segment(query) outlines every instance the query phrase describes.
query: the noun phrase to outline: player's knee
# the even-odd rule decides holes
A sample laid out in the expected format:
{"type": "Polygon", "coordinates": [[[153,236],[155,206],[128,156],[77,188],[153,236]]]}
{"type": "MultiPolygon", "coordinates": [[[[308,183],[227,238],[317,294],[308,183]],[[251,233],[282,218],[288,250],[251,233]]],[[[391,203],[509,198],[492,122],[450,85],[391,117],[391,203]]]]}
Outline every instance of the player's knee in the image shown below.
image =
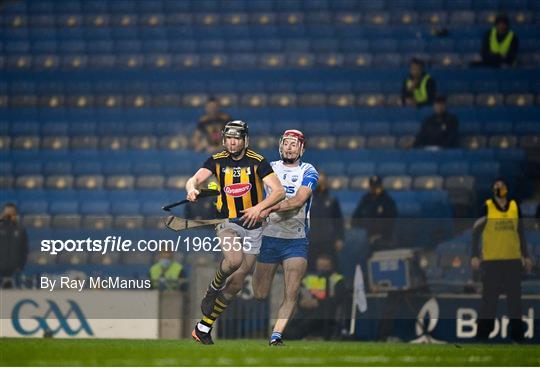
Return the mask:
{"type": "Polygon", "coordinates": [[[255,288],[254,286],[253,292],[254,298],[257,300],[261,301],[267,298],[268,294],[268,290],[260,288],[255,288]]]}

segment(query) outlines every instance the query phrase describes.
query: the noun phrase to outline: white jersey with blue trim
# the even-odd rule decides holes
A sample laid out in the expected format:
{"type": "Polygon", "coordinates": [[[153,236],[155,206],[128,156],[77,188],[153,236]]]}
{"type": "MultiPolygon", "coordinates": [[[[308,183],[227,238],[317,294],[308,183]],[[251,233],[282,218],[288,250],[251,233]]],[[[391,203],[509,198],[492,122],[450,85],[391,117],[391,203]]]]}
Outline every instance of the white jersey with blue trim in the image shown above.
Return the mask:
{"type": "MultiPolygon", "coordinates": [[[[295,210],[270,214],[267,222],[264,226],[263,235],[268,236],[287,239],[291,239],[306,238],[309,228],[309,214],[313,197],[310,197],[299,210],[295,210]]],[[[298,166],[291,167],[284,164],[282,160],[271,162],[271,166],[278,177],[285,190],[286,198],[294,197],[301,186],[305,186],[309,188],[314,192],[317,185],[319,175],[315,168],[311,164],[300,162],[298,166]]],[[[270,188],[266,187],[266,192],[270,193],[270,188]]]]}

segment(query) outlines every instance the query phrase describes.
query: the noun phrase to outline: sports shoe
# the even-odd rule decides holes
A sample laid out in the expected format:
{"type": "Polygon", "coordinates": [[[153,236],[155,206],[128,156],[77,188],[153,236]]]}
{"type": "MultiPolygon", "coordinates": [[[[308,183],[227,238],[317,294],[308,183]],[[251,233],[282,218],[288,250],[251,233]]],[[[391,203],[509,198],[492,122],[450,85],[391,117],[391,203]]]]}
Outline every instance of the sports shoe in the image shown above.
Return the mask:
{"type": "Polygon", "coordinates": [[[213,313],[213,309],[215,302],[216,298],[220,295],[221,291],[222,290],[218,290],[214,289],[210,284],[206,292],[206,293],[201,302],[201,310],[203,315],[205,316],[209,316],[213,313]]]}
{"type": "Polygon", "coordinates": [[[277,338],[279,339],[274,339],[269,342],[269,345],[272,346],[284,346],[284,344],[282,340],[282,339],[277,338]]]}
{"type": "Polygon", "coordinates": [[[192,332],[192,338],[196,341],[204,345],[210,345],[214,344],[214,343],[211,336],[211,330],[207,333],[202,332],[198,330],[197,326],[196,325],[192,332]]]}

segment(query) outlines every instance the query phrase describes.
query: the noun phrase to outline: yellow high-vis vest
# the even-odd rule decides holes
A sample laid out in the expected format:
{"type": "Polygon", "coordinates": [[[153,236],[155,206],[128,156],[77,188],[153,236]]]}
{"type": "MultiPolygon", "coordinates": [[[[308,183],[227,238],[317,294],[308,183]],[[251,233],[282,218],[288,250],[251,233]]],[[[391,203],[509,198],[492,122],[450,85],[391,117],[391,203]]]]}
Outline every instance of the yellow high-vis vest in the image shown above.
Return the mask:
{"type": "Polygon", "coordinates": [[[152,283],[158,283],[160,278],[163,277],[166,282],[176,282],[180,276],[183,269],[183,267],[179,262],[172,261],[168,268],[164,271],[162,264],[158,262],[151,266],[150,271],[150,278],[152,283]]]}
{"type": "Polygon", "coordinates": [[[519,216],[517,203],[513,200],[510,201],[508,210],[504,212],[498,209],[492,199],[485,201],[487,208],[487,221],[482,236],[482,258],[487,261],[494,260],[506,260],[521,259],[521,252],[519,235],[518,230],[519,216]]]}
{"type": "Polygon", "coordinates": [[[491,53],[500,55],[505,58],[510,48],[514,35],[514,31],[509,31],[505,37],[500,44],[497,38],[497,32],[495,27],[492,27],[490,35],[490,40],[489,44],[491,53]]]}
{"type": "Polygon", "coordinates": [[[330,283],[328,293],[329,291],[329,295],[327,295],[327,291],[326,278],[322,276],[314,275],[309,275],[304,278],[302,282],[304,286],[310,293],[313,297],[319,300],[322,300],[335,295],[335,286],[339,281],[343,280],[343,276],[337,273],[333,273],[329,278],[330,283]]]}
{"type": "MultiPolygon", "coordinates": [[[[413,97],[416,103],[424,103],[428,101],[427,83],[431,77],[430,76],[429,74],[425,74],[420,83],[418,87],[416,87],[413,91],[413,97]]],[[[407,82],[407,87],[411,86],[413,82],[412,79],[408,79],[407,82]]]]}

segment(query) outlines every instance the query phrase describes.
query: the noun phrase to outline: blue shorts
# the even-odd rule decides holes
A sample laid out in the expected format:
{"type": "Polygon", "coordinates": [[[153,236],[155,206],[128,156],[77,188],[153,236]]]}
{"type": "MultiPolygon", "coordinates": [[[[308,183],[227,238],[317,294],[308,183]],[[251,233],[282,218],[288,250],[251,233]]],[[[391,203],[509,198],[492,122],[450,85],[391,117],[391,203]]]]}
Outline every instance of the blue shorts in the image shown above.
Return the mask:
{"type": "Polygon", "coordinates": [[[287,239],[265,236],[263,235],[261,249],[257,261],[261,263],[280,263],[288,258],[299,257],[307,259],[308,253],[308,238],[291,239],[287,239]]]}

